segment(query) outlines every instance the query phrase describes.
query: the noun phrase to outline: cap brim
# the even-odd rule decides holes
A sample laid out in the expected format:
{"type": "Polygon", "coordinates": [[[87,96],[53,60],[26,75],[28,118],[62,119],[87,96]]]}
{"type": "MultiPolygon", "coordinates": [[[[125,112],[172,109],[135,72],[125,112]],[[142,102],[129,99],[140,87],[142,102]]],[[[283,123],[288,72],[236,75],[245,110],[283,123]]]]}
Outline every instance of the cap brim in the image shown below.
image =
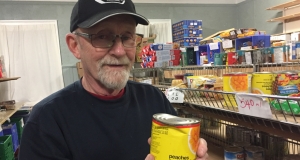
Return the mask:
{"type": "Polygon", "coordinates": [[[78,24],[78,27],[83,28],[89,28],[93,26],[101,21],[102,21],[110,17],[117,15],[132,15],[135,20],[136,20],[137,24],[148,25],[149,23],[148,19],[141,15],[136,13],[129,12],[125,10],[121,10],[117,9],[119,10],[112,10],[105,12],[100,13],[88,19],[83,22],[78,24]]]}

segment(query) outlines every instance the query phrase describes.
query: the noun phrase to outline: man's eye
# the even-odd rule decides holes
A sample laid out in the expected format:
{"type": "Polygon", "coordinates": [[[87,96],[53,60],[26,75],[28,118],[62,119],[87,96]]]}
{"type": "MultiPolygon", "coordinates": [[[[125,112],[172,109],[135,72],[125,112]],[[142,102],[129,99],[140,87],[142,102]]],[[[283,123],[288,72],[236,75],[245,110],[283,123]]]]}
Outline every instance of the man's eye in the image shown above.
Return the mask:
{"type": "Polygon", "coordinates": [[[108,36],[106,35],[97,35],[96,38],[99,39],[107,39],[108,36]]]}
{"type": "Polygon", "coordinates": [[[132,38],[132,36],[131,36],[127,35],[129,36],[122,36],[122,39],[125,40],[131,40],[132,38]]]}

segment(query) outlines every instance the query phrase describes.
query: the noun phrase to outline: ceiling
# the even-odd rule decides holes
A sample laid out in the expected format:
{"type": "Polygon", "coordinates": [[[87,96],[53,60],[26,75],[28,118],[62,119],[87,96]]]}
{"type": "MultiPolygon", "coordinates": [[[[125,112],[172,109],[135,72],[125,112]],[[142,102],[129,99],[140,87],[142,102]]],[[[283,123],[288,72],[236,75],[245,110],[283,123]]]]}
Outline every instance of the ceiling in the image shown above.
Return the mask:
{"type": "MultiPolygon", "coordinates": [[[[133,2],[138,3],[160,3],[177,4],[237,4],[246,0],[132,0],[133,2]]],[[[0,0],[1,1],[36,1],[57,2],[75,2],[78,0],[0,0]]]]}

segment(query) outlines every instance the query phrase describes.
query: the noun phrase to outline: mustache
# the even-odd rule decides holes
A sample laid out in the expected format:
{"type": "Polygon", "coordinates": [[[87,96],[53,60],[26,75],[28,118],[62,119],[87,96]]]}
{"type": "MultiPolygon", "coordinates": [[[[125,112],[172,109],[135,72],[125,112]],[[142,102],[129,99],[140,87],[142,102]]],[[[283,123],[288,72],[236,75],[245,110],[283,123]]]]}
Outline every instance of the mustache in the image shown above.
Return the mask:
{"type": "Polygon", "coordinates": [[[115,57],[109,56],[105,56],[104,58],[99,61],[99,66],[108,65],[130,65],[131,63],[131,61],[126,57],[117,58],[115,57]]]}

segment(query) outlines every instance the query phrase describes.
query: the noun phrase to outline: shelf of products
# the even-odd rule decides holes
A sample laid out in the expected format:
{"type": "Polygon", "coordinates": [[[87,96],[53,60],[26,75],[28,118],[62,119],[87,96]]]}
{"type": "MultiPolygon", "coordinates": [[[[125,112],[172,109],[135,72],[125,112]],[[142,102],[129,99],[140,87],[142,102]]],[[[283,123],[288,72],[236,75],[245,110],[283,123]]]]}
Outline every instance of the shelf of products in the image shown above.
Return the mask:
{"type": "Polygon", "coordinates": [[[0,78],[0,82],[3,82],[12,80],[16,80],[20,78],[21,77],[13,77],[9,78],[0,78]]]}
{"type": "Polygon", "coordinates": [[[266,9],[269,10],[281,10],[285,8],[291,7],[297,5],[299,5],[300,4],[300,0],[294,0],[289,2],[288,2],[275,6],[268,8],[266,9]]]}
{"type": "Polygon", "coordinates": [[[238,124],[229,122],[229,121],[210,116],[205,113],[196,111],[188,111],[184,109],[179,109],[176,105],[173,107],[177,108],[178,116],[199,119],[201,123],[200,128],[200,137],[204,138],[208,143],[208,147],[210,148],[208,152],[210,159],[217,160],[222,160],[228,154],[224,153],[230,150],[227,149],[233,147],[236,149],[241,149],[241,152],[237,153],[242,157],[239,158],[247,157],[251,157],[251,151],[247,153],[247,150],[253,148],[260,149],[260,152],[255,153],[262,153],[257,155],[252,159],[278,160],[289,159],[291,156],[295,159],[299,159],[300,143],[299,141],[284,138],[274,135],[270,132],[265,132],[238,124]],[[236,148],[241,147],[243,148],[236,148]]]}
{"type": "MultiPolygon", "coordinates": [[[[228,100],[228,97],[234,97],[236,93],[232,92],[226,92],[219,90],[191,89],[186,86],[180,89],[185,95],[185,99],[184,103],[178,106],[183,109],[192,112],[205,114],[220,119],[224,120],[251,128],[255,128],[262,131],[275,134],[279,136],[296,140],[300,140],[300,115],[297,111],[297,113],[292,110],[284,110],[285,106],[281,105],[285,103],[289,104],[292,101],[296,102],[299,106],[300,102],[300,98],[271,95],[264,95],[262,96],[270,102],[278,102],[279,108],[276,109],[275,104],[270,106],[272,113],[272,118],[263,118],[239,113],[237,108],[235,99],[228,100]]],[[[196,66],[174,67],[162,68],[156,69],[158,74],[163,76],[159,83],[164,85],[154,85],[163,91],[171,86],[171,82],[176,76],[185,74],[186,73],[191,73],[195,76],[208,75],[214,75],[218,77],[222,77],[225,74],[233,72],[258,72],[291,71],[300,70],[300,63],[285,62],[287,63],[273,63],[241,65],[206,66],[196,66]]],[[[146,71],[142,69],[140,70],[136,70],[133,72],[137,73],[146,71]]],[[[153,69],[149,70],[148,71],[153,71],[153,69]]]]}

